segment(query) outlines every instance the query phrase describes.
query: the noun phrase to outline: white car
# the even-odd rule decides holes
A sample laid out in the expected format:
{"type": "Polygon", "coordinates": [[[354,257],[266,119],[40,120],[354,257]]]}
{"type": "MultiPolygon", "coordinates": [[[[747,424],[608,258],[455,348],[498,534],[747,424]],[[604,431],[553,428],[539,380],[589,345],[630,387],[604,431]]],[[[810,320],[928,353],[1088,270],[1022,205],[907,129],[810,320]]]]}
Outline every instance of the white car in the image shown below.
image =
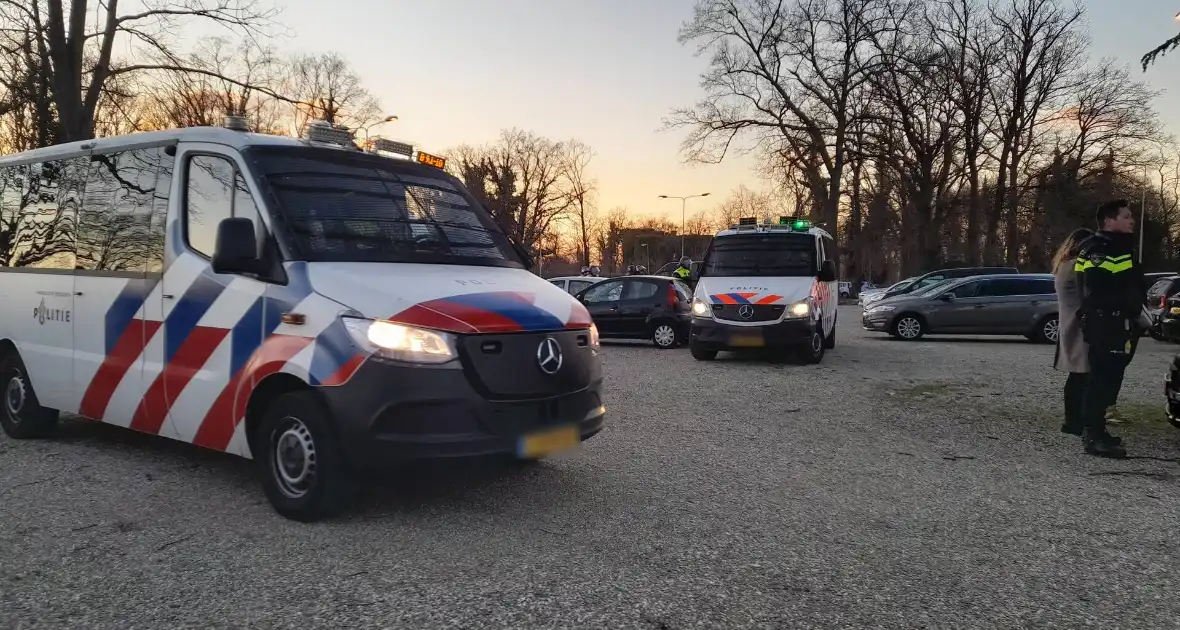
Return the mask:
{"type": "Polygon", "coordinates": [[[894,288],[902,288],[914,281],[917,277],[910,277],[895,284],[884,288],[876,288],[862,291],[858,297],[858,304],[863,308],[883,298],[886,292],[894,288]]]}
{"type": "Polygon", "coordinates": [[[583,276],[567,276],[547,279],[550,283],[564,290],[571,295],[575,295],[586,288],[603,280],[608,279],[603,277],[583,276]]]}

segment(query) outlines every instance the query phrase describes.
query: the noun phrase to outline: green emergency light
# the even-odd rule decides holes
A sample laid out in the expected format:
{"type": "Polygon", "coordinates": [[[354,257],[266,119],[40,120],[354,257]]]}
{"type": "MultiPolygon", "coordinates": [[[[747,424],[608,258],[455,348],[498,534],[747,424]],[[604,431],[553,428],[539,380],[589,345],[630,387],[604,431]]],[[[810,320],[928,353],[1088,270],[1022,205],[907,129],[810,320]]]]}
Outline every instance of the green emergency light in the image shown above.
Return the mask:
{"type": "Polygon", "coordinates": [[[807,220],[793,217],[783,216],[779,216],[779,225],[790,225],[793,230],[808,230],[811,226],[811,222],[807,220]]]}

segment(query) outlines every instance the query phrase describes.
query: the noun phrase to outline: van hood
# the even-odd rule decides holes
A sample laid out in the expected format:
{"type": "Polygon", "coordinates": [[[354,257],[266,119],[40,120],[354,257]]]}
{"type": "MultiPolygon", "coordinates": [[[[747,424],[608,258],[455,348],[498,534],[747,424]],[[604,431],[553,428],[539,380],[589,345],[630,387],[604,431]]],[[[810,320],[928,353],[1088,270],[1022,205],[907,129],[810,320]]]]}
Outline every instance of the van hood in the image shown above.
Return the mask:
{"type": "Polygon", "coordinates": [[[509,268],[449,265],[321,262],[307,264],[308,277],[312,290],[367,317],[458,333],[498,333],[589,328],[592,319],[584,306],[562,289],[525,270],[509,268]]]}
{"type": "Polygon", "coordinates": [[[811,293],[815,278],[809,277],[704,277],[699,280],[693,295],[713,304],[781,304],[788,305],[806,299],[811,293]]]}

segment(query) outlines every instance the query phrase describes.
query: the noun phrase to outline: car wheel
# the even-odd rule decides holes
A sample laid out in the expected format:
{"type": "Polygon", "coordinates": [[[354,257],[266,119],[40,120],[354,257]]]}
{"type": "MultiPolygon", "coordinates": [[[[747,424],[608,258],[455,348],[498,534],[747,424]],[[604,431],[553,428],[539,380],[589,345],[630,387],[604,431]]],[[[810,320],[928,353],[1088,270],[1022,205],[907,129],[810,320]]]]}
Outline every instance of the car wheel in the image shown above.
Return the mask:
{"type": "Polygon", "coordinates": [[[332,429],[330,413],[313,392],[294,392],[279,397],[269,406],[260,425],[258,443],[262,448],[260,462],[263,468],[264,490],[274,509],[286,518],[304,522],[312,522],[338,514],[346,507],[355,489],[354,478],[343,459],[338,441],[332,429]]]}
{"type": "Polygon", "coordinates": [[[1036,334],[1036,340],[1042,343],[1053,344],[1057,343],[1060,333],[1059,319],[1057,315],[1052,315],[1042,320],[1036,334]]]}
{"type": "Polygon", "coordinates": [[[668,349],[676,347],[680,341],[675,328],[672,324],[665,322],[658,322],[652,327],[651,339],[658,349],[668,349]]]}
{"type": "Polygon", "coordinates": [[[9,437],[15,439],[28,439],[49,437],[56,431],[59,412],[41,406],[33,389],[24,365],[17,353],[12,351],[0,361],[0,385],[3,389],[4,409],[0,416],[0,426],[9,437]]]}
{"type": "Polygon", "coordinates": [[[924,324],[920,318],[914,315],[904,314],[895,321],[892,332],[894,336],[906,340],[916,340],[922,337],[925,333],[924,324]]]}
{"type": "Polygon", "coordinates": [[[802,345],[798,351],[798,355],[803,362],[809,364],[817,364],[821,362],[824,356],[826,346],[825,337],[821,328],[817,328],[811,334],[809,341],[802,345]]]}
{"type": "Polygon", "coordinates": [[[699,361],[714,361],[719,351],[705,349],[696,344],[689,343],[690,351],[693,358],[699,361]]]}

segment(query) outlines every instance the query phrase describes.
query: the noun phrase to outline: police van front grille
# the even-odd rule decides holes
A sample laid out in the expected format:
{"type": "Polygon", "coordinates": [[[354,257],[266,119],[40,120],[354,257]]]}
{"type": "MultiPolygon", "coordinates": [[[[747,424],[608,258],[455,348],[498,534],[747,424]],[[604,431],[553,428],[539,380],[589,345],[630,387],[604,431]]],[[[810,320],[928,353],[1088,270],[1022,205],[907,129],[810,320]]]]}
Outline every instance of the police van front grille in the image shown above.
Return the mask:
{"type": "Polygon", "coordinates": [[[755,322],[774,321],[781,317],[785,309],[785,305],[751,305],[729,304],[713,304],[713,316],[718,319],[741,322],[755,322]],[[750,309],[746,313],[749,317],[742,317],[743,307],[750,309]]]}

